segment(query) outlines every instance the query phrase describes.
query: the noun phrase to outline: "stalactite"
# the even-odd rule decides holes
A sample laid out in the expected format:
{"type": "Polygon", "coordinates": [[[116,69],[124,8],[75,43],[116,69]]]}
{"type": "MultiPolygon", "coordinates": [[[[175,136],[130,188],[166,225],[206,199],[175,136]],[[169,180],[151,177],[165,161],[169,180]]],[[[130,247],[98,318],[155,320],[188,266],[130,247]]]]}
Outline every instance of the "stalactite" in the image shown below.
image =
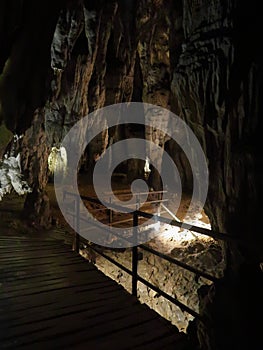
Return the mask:
{"type": "MultiPolygon", "coordinates": [[[[254,318],[248,309],[241,315],[231,308],[231,299],[242,287],[246,291],[246,276],[251,276],[250,282],[254,290],[259,277],[259,264],[262,260],[262,233],[257,219],[261,214],[260,208],[262,189],[260,141],[262,133],[262,57],[261,22],[258,17],[258,8],[253,2],[247,6],[234,1],[165,1],[161,0],[121,1],[80,1],[65,2],[21,2],[16,6],[13,1],[0,3],[0,25],[6,33],[0,39],[0,103],[0,119],[14,133],[26,133],[21,142],[21,165],[32,191],[27,197],[25,204],[25,213],[35,223],[45,225],[50,222],[49,206],[45,188],[48,178],[48,157],[51,147],[59,148],[62,139],[72,126],[89,112],[109,104],[135,100],[153,103],[170,109],[186,121],[199,139],[208,160],[210,175],[209,192],[205,208],[214,230],[225,232],[254,244],[225,244],[224,249],[228,261],[225,278],[208,291],[200,292],[201,312],[214,322],[214,328],[210,330],[198,325],[199,338],[205,349],[220,349],[226,344],[231,332],[231,324],[224,325],[223,319],[229,317],[233,319],[233,333],[238,344],[238,327],[246,317],[254,318]],[[5,15],[13,17],[8,22],[3,19],[5,15]],[[230,307],[224,309],[224,302],[230,307]]],[[[158,131],[141,130],[147,140],[154,140],[173,156],[184,182],[191,188],[191,177],[188,164],[178,147],[158,131]]],[[[90,147],[88,157],[92,162],[95,154],[101,154],[108,145],[127,136],[139,135],[135,127],[125,131],[121,126],[102,133],[90,147]]],[[[137,173],[133,177],[143,172],[144,162],[129,163],[128,168],[137,167],[137,173]]],[[[245,298],[244,292],[235,302],[235,309],[241,308],[245,298]]],[[[260,304],[259,287],[254,297],[260,304]]],[[[158,187],[159,176],[152,182],[158,187]]]]}

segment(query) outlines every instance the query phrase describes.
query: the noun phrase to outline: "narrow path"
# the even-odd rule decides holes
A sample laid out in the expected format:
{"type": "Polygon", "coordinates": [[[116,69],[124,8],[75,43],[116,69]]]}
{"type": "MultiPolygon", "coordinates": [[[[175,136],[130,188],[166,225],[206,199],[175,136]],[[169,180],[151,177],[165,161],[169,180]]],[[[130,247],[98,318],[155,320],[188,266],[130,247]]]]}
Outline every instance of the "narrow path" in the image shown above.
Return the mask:
{"type": "Polygon", "coordinates": [[[99,271],[96,267],[74,252],[62,241],[56,240],[42,234],[17,236],[0,234],[0,349],[50,349],[92,349],[96,350],[109,349],[120,350],[129,349],[184,350],[187,344],[185,334],[181,333],[167,321],[161,318],[158,314],[139,302],[119,285],[99,271]]]}

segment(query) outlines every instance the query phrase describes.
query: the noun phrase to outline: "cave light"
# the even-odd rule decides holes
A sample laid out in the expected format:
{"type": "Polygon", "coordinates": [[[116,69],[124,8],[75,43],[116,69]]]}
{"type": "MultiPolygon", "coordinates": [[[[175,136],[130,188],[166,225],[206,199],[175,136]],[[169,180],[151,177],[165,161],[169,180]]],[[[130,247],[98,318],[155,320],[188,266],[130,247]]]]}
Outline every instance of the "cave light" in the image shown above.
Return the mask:
{"type": "MultiPolygon", "coordinates": [[[[196,233],[190,230],[166,224],[160,226],[159,222],[154,225],[154,230],[160,232],[155,239],[155,243],[157,246],[160,245],[168,252],[173,249],[174,245],[185,245],[196,240],[201,240],[207,242],[212,240],[212,238],[208,236],[202,234],[196,233]]],[[[187,216],[183,221],[183,222],[208,229],[211,229],[211,225],[203,222],[201,219],[203,215],[199,213],[191,214],[191,218],[187,216]]]]}

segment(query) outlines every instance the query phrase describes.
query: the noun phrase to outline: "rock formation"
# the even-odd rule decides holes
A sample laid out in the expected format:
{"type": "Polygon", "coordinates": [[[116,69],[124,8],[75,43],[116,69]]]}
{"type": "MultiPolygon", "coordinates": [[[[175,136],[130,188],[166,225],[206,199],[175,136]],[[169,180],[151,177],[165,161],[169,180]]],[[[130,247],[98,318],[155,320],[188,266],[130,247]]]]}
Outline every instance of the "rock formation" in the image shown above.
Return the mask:
{"type": "MultiPolygon", "coordinates": [[[[198,137],[208,160],[210,176],[209,192],[205,209],[214,230],[225,232],[240,240],[223,244],[227,268],[221,282],[200,293],[201,312],[210,320],[210,326],[198,325],[198,335],[203,349],[241,348],[248,344],[239,335],[249,334],[247,338],[260,337],[260,330],[255,317],[262,308],[262,272],[260,268],[263,241],[259,222],[262,191],[262,177],[259,172],[262,161],[260,145],[262,130],[262,53],[261,26],[258,7],[254,0],[246,4],[232,0],[221,1],[189,0],[130,0],[66,1],[46,2],[3,0],[0,5],[0,119],[12,133],[25,134],[20,143],[22,172],[32,190],[25,203],[25,211],[35,221],[42,225],[50,223],[48,198],[45,192],[45,187],[48,180],[47,158],[52,147],[58,147],[63,137],[74,123],[91,111],[109,104],[133,100],[153,103],[168,108],[185,120],[198,137]]],[[[186,187],[191,188],[191,176],[188,163],[181,151],[172,141],[162,139],[162,135],[157,133],[154,137],[174,158],[186,187]]],[[[94,154],[102,153],[109,144],[127,136],[127,131],[116,127],[98,136],[84,157],[83,162],[87,164],[94,154]]],[[[145,164],[135,163],[138,170],[132,177],[139,175],[145,164]]],[[[11,138],[7,138],[0,150],[1,156],[11,138]]],[[[158,174],[154,174],[152,184],[158,186],[158,174]]],[[[128,135],[136,135],[137,130],[133,125],[128,135]]],[[[134,164],[128,164],[128,169],[134,168],[134,164]]]]}

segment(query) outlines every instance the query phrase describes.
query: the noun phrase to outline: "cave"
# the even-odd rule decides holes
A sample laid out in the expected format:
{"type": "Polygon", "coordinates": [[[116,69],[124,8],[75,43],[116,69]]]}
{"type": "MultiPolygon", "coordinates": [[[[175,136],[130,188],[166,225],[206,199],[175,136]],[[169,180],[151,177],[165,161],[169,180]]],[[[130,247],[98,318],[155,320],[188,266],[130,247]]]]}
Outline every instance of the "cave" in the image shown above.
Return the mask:
{"type": "Polygon", "coordinates": [[[139,272],[146,280],[172,294],[194,310],[193,315],[168,302],[162,295],[139,282],[135,293],[140,302],[147,304],[187,336],[189,350],[247,349],[256,344],[255,350],[262,346],[261,312],[263,308],[263,240],[261,231],[262,163],[261,145],[263,104],[261,18],[255,2],[188,0],[88,0],[45,2],[3,0],[0,6],[0,245],[7,235],[37,237],[40,231],[47,235],[62,235],[82,256],[133,294],[132,278],[102,257],[104,253],[127,268],[132,262],[132,254],[136,254],[139,272]],[[118,214],[105,206],[112,204],[105,177],[118,204],[135,200],[130,205],[136,213],[147,210],[147,196],[159,195],[150,206],[151,222],[145,226],[142,244],[212,275],[216,278],[210,283],[201,276],[184,273],[168,261],[161,263],[158,257],[134,244],[123,247],[111,238],[104,244],[99,241],[86,241],[78,233],[79,226],[66,219],[58,197],[60,182],[67,184],[62,189],[79,191],[81,195],[99,199],[98,190],[107,196],[102,216],[96,200],[85,206],[102,222],[123,232],[135,226],[133,213],[118,214]],[[201,208],[188,212],[194,195],[205,200],[201,208]],[[180,225],[160,224],[162,216],[180,225]],[[101,180],[92,176],[101,163],[101,180]],[[207,176],[207,186],[196,188],[199,179],[205,185],[207,176]],[[138,140],[129,147],[128,140],[138,140]],[[189,225],[200,228],[196,233],[189,225]],[[197,143],[200,155],[195,155],[197,143]],[[74,187],[68,186],[74,177],[74,187]],[[140,193],[146,193],[141,203],[140,193]],[[71,167],[77,167],[73,176],[71,167]],[[175,115],[175,122],[169,122],[175,115]]]}

